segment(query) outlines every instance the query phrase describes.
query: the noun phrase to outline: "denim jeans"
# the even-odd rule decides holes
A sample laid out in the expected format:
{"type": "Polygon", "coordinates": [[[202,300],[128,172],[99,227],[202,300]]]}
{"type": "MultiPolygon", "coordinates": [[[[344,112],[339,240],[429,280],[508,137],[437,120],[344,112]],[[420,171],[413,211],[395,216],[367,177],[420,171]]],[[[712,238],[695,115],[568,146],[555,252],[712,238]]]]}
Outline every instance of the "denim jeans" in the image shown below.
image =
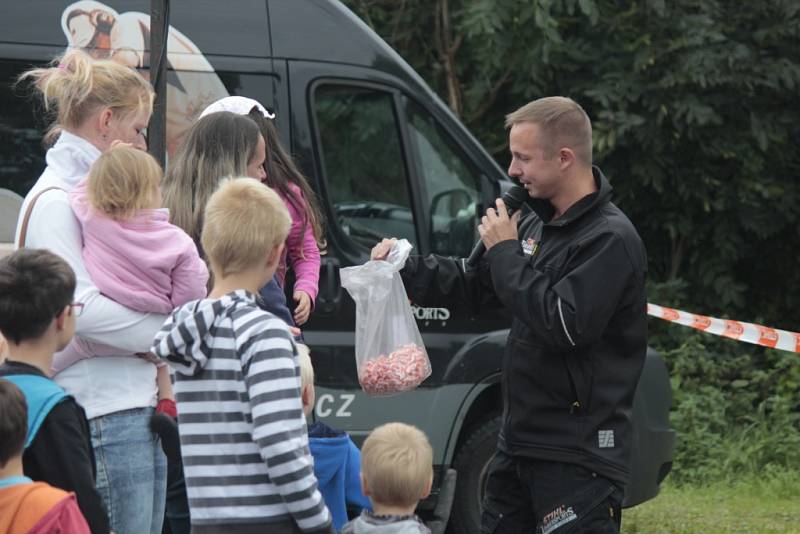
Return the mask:
{"type": "Polygon", "coordinates": [[[164,515],[166,484],[166,459],[156,435],[149,429],[149,420],[154,410],[150,408],[137,408],[100,416],[89,421],[97,469],[97,488],[107,506],[113,531],[117,534],[160,534],[164,515]]]}
{"type": "Polygon", "coordinates": [[[498,449],[489,464],[481,522],[481,534],[612,534],[618,534],[620,530],[623,490],[615,483],[579,465],[511,456],[498,449]]]}

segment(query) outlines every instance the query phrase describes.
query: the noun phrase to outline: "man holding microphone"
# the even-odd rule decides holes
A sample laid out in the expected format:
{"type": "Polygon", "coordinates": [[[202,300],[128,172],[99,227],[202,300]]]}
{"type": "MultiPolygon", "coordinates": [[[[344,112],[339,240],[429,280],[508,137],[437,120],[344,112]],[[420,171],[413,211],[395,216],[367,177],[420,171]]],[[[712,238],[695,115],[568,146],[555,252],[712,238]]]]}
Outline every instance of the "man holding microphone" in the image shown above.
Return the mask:
{"type": "MultiPolygon", "coordinates": [[[[478,228],[486,253],[476,264],[434,255],[410,258],[401,274],[410,297],[416,304],[424,306],[455,299],[473,306],[476,311],[504,305],[514,317],[502,362],[503,422],[496,452],[489,465],[480,531],[494,534],[533,532],[544,534],[566,532],[619,533],[621,505],[629,474],[632,433],[631,416],[633,397],[645,359],[647,334],[645,285],[646,251],[630,220],[611,201],[611,187],[599,168],[592,166],[592,137],[590,120],[579,104],[565,97],[546,97],[531,102],[506,117],[512,158],[508,173],[526,189],[531,213],[520,220],[518,212],[510,216],[502,199],[496,201],[497,210],[489,207],[478,228]]],[[[384,259],[396,242],[386,238],[372,249],[372,259],[384,259]]]]}

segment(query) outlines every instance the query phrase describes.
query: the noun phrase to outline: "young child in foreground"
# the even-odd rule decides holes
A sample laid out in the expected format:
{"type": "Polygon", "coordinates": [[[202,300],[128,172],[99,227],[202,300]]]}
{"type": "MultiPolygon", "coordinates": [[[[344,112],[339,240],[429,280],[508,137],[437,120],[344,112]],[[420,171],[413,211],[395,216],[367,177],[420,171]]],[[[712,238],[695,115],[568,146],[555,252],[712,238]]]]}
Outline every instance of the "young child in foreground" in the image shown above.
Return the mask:
{"type": "Polygon", "coordinates": [[[430,534],[429,530],[414,512],[419,501],[430,494],[433,478],[432,449],[425,434],[415,427],[401,423],[389,423],[376,428],[366,439],[361,450],[362,459],[361,474],[362,491],[372,502],[373,511],[363,511],[361,516],[346,524],[340,534],[402,533],[415,534],[430,534]]]}
{"type": "Polygon", "coordinates": [[[286,323],[260,308],[256,301],[259,289],[274,275],[291,222],[288,212],[278,196],[253,178],[238,178],[223,183],[211,197],[205,210],[201,241],[213,273],[214,285],[207,299],[190,302],[174,311],[156,336],[152,352],[175,368],[175,390],[178,407],[178,421],[193,534],[253,532],[290,533],[333,532],[329,513],[318,490],[311,457],[301,399],[296,345],[286,323]]]}
{"type": "MultiPolygon", "coordinates": [[[[27,407],[27,435],[22,462],[25,475],[35,481],[40,481],[76,494],[80,510],[94,533],[107,534],[110,529],[107,511],[95,484],[96,468],[89,427],[83,408],[49,377],[54,353],[64,348],[72,339],[75,329],[75,319],[81,304],[73,302],[76,280],[73,270],[62,258],[45,249],[21,249],[0,260],[0,331],[8,342],[9,356],[0,367],[0,377],[15,384],[23,393],[27,407]]],[[[6,440],[5,430],[0,436],[0,440],[6,440]]]]}
{"type": "MultiPolygon", "coordinates": [[[[334,528],[339,531],[348,520],[347,505],[359,512],[363,509],[371,509],[370,502],[361,491],[360,476],[361,453],[346,432],[332,428],[323,422],[316,422],[308,425],[309,445],[314,461],[314,471],[319,483],[320,490],[332,517],[334,528]]],[[[298,343],[299,361],[301,377],[301,394],[305,416],[309,421],[315,403],[314,372],[308,347],[298,343]]]]}
{"type": "MultiPolygon", "coordinates": [[[[208,271],[191,238],[179,228],[169,223],[169,210],[162,208],[160,189],[163,173],[155,159],[145,152],[126,145],[118,145],[102,154],[92,166],[87,178],[74,188],[69,195],[72,208],[82,228],[84,262],[93,281],[104,295],[133,310],[164,314],[189,301],[204,297],[207,291],[208,271]]],[[[96,356],[115,356],[120,350],[75,338],[72,344],[54,358],[53,371],[58,372],[81,359],[96,356]]],[[[176,417],[168,367],[162,362],[154,360],[158,368],[159,410],[176,417]]]]}
{"type": "Polygon", "coordinates": [[[54,532],[81,534],[89,534],[90,530],[77,505],[74,495],[40,482],[33,482],[30,478],[23,475],[22,455],[28,427],[28,415],[25,399],[21,391],[8,380],[0,379],[0,532],[7,534],[42,534],[54,532]]]}

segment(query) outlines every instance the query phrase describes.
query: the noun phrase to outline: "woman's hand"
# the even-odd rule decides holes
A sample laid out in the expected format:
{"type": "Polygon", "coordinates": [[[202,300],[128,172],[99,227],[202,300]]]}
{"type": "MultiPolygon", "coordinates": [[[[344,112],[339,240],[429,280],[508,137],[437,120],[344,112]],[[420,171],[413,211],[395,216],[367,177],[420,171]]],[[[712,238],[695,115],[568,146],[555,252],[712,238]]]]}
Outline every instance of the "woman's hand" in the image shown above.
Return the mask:
{"type": "Polygon", "coordinates": [[[294,319],[297,325],[302,325],[308,320],[311,310],[311,299],[308,293],[302,290],[294,291],[293,298],[297,304],[294,313],[294,319]]]}

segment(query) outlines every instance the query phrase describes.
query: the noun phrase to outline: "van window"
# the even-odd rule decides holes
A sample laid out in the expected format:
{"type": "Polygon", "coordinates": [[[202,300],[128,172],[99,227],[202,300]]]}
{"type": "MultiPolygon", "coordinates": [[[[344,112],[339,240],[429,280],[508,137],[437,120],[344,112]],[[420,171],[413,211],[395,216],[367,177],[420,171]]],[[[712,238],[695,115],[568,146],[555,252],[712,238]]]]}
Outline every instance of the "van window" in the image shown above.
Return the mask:
{"type": "Polygon", "coordinates": [[[339,85],[319,85],[314,92],[314,112],[318,129],[321,153],[330,206],[340,229],[358,243],[370,248],[383,237],[390,236],[407,239],[416,247],[417,241],[398,123],[393,94],[371,88],[339,85]]]}
{"type": "Polygon", "coordinates": [[[468,256],[478,236],[477,231],[478,221],[476,207],[479,200],[480,176],[464,157],[453,140],[431,115],[420,106],[412,101],[407,101],[410,119],[408,130],[412,145],[416,148],[420,164],[430,221],[430,246],[433,253],[463,257],[468,256]]]}
{"type": "Polygon", "coordinates": [[[47,118],[41,107],[34,107],[31,100],[25,100],[25,88],[13,89],[13,80],[31,66],[28,62],[0,60],[0,78],[5,82],[0,85],[0,244],[12,242],[22,198],[32,186],[45,167],[44,150],[42,144],[42,133],[48,123],[47,118]]]}

